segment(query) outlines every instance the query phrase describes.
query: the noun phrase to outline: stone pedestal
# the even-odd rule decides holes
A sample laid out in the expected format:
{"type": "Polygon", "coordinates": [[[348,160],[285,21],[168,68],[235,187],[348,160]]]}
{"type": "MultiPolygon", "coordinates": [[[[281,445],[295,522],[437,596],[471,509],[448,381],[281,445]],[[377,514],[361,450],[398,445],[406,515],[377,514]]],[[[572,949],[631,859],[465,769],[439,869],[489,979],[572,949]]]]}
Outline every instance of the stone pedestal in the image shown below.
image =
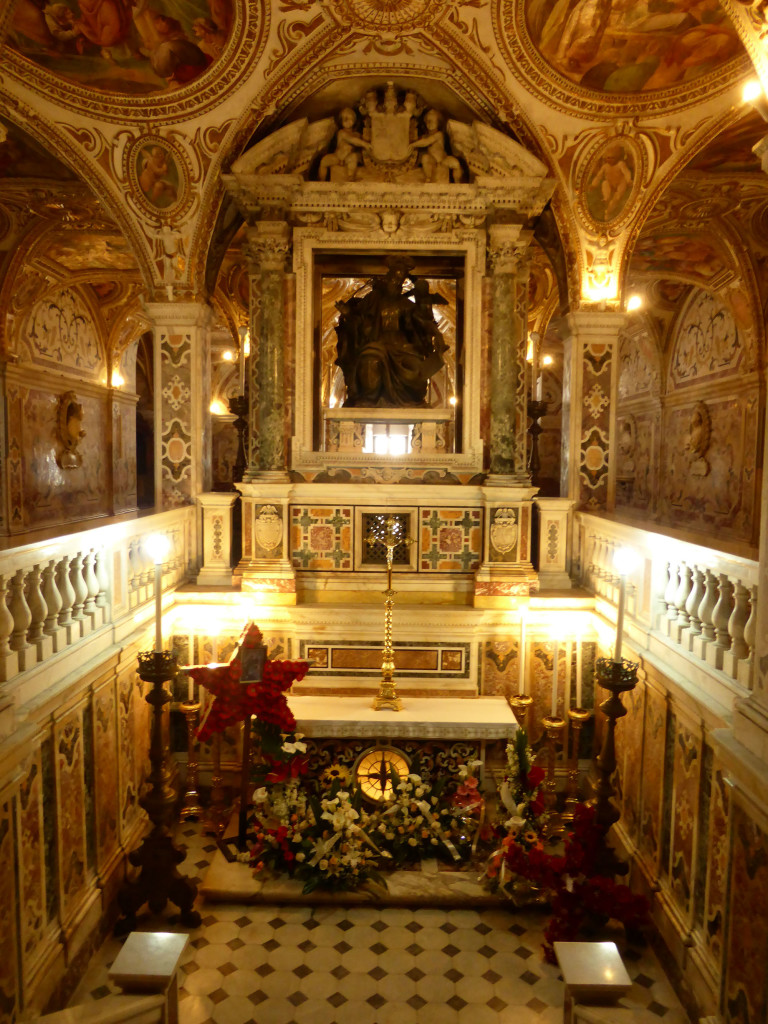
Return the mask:
{"type": "Polygon", "coordinates": [[[197,585],[231,586],[232,582],[231,558],[232,554],[232,509],[238,497],[237,493],[225,492],[207,492],[198,496],[198,500],[202,513],[203,541],[203,564],[197,577],[197,585]]]}
{"type": "Polygon", "coordinates": [[[574,503],[571,499],[553,498],[537,498],[535,502],[539,517],[538,556],[538,574],[540,590],[553,589],[570,589],[572,585],[569,573],[570,565],[570,514],[574,503]]]}
{"type": "Polygon", "coordinates": [[[296,577],[289,555],[289,509],[291,484],[280,481],[262,480],[258,482],[243,482],[237,485],[242,495],[242,558],[236,573],[241,577],[243,589],[268,595],[271,604],[296,605],[296,577]]]}
{"type": "Polygon", "coordinates": [[[492,486],[483,487],[484,541],[483,560],[475,575],[474,607],[508,606],[510,598],[525,597],[538,588],[538,580],[531,561],[531,534],[534,488],[522,486],[492,486]]]}

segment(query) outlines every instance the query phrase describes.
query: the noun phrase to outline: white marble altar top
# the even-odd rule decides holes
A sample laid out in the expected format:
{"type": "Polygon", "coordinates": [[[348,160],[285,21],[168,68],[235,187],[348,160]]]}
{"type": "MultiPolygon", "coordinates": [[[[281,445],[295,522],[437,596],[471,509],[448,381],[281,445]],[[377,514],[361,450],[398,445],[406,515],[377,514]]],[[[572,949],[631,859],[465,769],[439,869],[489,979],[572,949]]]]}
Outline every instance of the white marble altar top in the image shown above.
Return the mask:
{"type": "Polygon", "coordinates": [[[505,698],[496,696],[472,698],[403,697],[403,711],[373,710],[371,696],[289,695],[288,703],[297,721],[297,731],[312,737],[410,738],[421,739],[500,739],[512,737],[517,728],[515,717],[505,698]]]}

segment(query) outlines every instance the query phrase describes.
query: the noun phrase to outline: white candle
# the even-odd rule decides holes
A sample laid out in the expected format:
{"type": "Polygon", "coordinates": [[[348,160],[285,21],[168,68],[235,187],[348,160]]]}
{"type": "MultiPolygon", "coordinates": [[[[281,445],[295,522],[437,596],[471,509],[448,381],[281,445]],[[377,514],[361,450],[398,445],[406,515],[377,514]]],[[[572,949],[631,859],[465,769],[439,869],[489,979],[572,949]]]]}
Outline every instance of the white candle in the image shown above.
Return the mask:
{"type": "Polygon", "coordinates": [[[188,695],[187,700],[191,703],[194,699],[194,687],[193,678],[190,676],[188,676],[188,695]]]}
{"type": "Polygon", "coordinates": [[[531,397],[536,399],[539,361],[539,334],[534,331],[531,335],[532,358],[531,363],[531,397]]]}
{"type": "Polygon", "coordinates": [[[519,655],[518,660],[519,670],[518,689],[521,694],[526,694],[526,688],[525,666],[526,658],[526,626],[525,615],[521,613],[519,649],[519,655]]]}
{"type": "Polygon", "coordinates": [[[626,575],[620,574],[620,580],[616,632],[616,639],[614,657],[614,662],[621,662],[621,656],[625,602],[626,590],[626,575]]]}
{"type": "Polygon", "coordinates": [[[578,640],[576,650],[576,706],[581,709],[582,706],[582,642],[578,640]]]}
{"type": "Polygon", "coordinates": [[[242,395],[245,393],[245,332],[243,331],[240,336],[239,361],[239,394],[242,395]]]}
{"type": "Polygon", "coordinates": [[[556,640],[553,645],[553,664],[552,687],[551,717],[557,717],[558,678],[559,643],[556,640]]]}
{"type": "Polygon", "coordinates": [[[155,564],[155,650],[158,654],[163,651],[162,623],[162,564],[155,564]]]}
{"type": "Polygon", "coordinates": [[[570,704],[572,667],[572,655],[573,651],[571,642],[570,641],[566,643],[565,676],[565,688],[568,704],[570,704]]]}

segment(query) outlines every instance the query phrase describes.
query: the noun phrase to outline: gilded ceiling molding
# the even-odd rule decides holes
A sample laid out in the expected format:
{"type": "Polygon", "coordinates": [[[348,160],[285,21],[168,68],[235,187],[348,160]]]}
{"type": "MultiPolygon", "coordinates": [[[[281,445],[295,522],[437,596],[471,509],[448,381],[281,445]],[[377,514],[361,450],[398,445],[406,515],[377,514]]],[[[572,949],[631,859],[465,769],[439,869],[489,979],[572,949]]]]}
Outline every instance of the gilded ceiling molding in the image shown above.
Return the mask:
{"type": "Polygon", "coordinates": [[[741,39],[764,86],[768,88],[768,9],[764,0],[720,0],[721,6],[728,14],[741,39]]]}
{"type": "Polygon", "coordinates": [[[2,69],[8,80],[15,80],[34,92],[61,106],[109,123],[145,125],[149,122],[159,122],[167,125],[189,121],[192,117],[200,117],[219,106],[226,94],[230,94],[251,76],[263,54],[269,34],[271,21],[271,4],[266,0],[251,0],[247,3],[234,5],[235,19],[227,45],[221,57],[198,78],[181,88],[160,90],[148,96],[107,93],[87,88],[49,72],[7,45],[3,49],[2,69]]]}
{"type": "Polygon", "coordinates": [[[649,117],[667,115],[672,111],[682,111],[726,91],[741,80],[749,70],[750,62],[747,57],[736,58],[688,83],[677,83],[673,88],[655,89],[647,92],[615,93],[588,89],[569,81],[558,73],[544,58],[531,40],[525,18],[525,2],[521,0],[492,0],[492,12],[495,34],[500,53],[504,56],[513,74],[523,77],[526,89],[547,105],[557,110],[565,109],[590,120],[607,121],[619,116],[645,115],[649,117]]]}

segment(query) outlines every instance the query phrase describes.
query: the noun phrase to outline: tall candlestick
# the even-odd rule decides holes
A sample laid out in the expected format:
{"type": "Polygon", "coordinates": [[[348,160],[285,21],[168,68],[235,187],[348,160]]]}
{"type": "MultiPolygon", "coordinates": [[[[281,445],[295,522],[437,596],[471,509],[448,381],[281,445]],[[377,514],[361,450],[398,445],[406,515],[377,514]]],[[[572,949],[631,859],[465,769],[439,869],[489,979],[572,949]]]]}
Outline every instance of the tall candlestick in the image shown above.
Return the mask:
{"type": "Polygon", "coordinates": [[[521,613],[519,649],[519,656],[518,660],[519,668],[518,690],[520,694],[526,694],[526,677],[525,673],[526,665],[526,626],[525,615],[521,613]]]}
{"type": "Polygon", "coordinates": [[[245,392],[245,330],[241,328],[239,355],[239,389],[238,393],[242,396],[245,392]]]}
{"type": "Polygon", "coordinates": [[[576,707],[581,709],[582,703],[582,645],[581,640],[577,641],[576,656],[576,707]]]}
{"type": "Polygon", "coordinates": [[[552,690],[551,713],[552,718],[557,718],[558,681],[558,671],[559,649],[559,645],[556,640],[553,644],[553,661],[552,690]]]}
{"type": "Polygon", "coordinates": [[[539,365],[539,334],[533,331],[530,336],[531,340],[531,351],[532,355],[531,362],[531,398],[537,398],[536,392],[537,388],[538,371],[539,365]]]}
{"type": "Polygon", "coordinates": [[[162,564],[156,562],[155,567],[155,650],[158,654],[163,651],[162,632],[162,564]]]}
{"type": "Polygon", "coordinates": [[[617,616],[616,639],[614,657],[614,662],[621,662],[621,656],[625,602],[626,592],[626,574],[620,574],[620,581],[617,616]]]}

